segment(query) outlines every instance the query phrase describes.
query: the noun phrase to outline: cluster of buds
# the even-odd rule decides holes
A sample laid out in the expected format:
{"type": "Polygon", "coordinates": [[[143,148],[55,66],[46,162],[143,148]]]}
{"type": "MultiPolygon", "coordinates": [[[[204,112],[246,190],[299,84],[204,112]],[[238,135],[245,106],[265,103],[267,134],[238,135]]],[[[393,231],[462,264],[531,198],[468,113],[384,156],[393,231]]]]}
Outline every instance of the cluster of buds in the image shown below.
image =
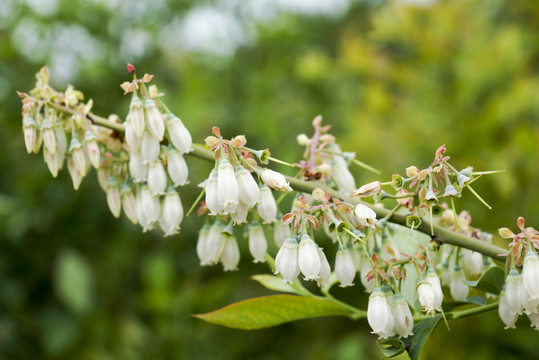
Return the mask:
{"type": "Polygon", "coordinates": [[[515,234],[507,228],[502,228],[498,230],[502,237],[513,240],[509,245],[510,251],[506,254],[508,257],[508,263],[511,267],[504,286],[499,297],[499,316],[506,326],[505,328],[514,328],[519,315],[525,313],[528,317],[534,330],[539,330],[539,259],[537,253],[537,249],[539,249],[539,232],[531,227],[525,228],[524,223],[525,221],[523,217],[519,217],[517,221],[517,225],[522,232],[515,234]],[[518,267],[523,269],[519,272],[518,267]]]}

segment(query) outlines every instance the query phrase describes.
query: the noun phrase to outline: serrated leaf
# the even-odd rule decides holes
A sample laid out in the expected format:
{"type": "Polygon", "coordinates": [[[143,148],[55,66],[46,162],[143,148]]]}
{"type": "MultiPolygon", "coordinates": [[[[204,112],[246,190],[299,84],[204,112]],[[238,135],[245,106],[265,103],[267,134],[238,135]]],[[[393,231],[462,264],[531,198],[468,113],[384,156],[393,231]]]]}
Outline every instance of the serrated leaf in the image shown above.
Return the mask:
{"type": "Polygon", "coordinates": [[[387,358],[391,358],[399,355],[405,351],[405,347],[403,342],[398,339],[394,338],[392,339],[377,340],[377,343],[382,354],[387,358]]]}
{"type": "Polygon", "coordinates": [[[402,339],[404,345],[407,350],[411,360],[415,360],[418,359],[422,348],[426,342],[432,331],[442,317],[441,313],[437,315],[427,318],[419,322],[415,323],[413,330],[414,335],[405,339],[402,339]]]}
{"type": "Polygon", "coordinates": [[[238,302],[212,312],[193,316],[215,324],[238,329],[251,330],[269,327],[296,320],[326,316],[348,316],[351,314],[349,310],[339,305],[323,300],[300,296],[292,295],[273,295],[271,296],[259,297],[238,302]]]}
{"type": "Polygon", "coordinates": [[[283,281],[283,279],[277,276],[264,274],[265,275],[255,275],[250,278],[257,281],[262,285],[267,288],[274,291],[284,292],[298,294],[298,291],[294,287],[287,283],[283,281]]]}
{"type": "Polygon", "coordinates": [[[73,251],[64,251],[59,256],[56,263],[55,272],[55,283],[56,291],[61,300],[74,312],[82,313],[90,310],[93,305],[93,284],[92,271],[85,259],[77,253],[73,251]]]}
{"type": "Polygon", "coordinates": [[[498,295],[501,291],[503,285],[505,281],[505,272],[501,267],[497,266],[492,266],[481,276],[479,280],[475,281],[464,281],[465,284],[473,288],[494,294],[498,295]]]}

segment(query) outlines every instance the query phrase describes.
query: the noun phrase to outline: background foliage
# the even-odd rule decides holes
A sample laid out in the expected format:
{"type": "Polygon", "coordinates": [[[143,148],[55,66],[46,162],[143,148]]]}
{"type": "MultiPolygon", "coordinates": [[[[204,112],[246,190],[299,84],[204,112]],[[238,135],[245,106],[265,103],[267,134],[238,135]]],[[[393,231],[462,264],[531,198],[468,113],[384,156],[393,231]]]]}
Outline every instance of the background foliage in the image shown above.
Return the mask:
{"type": "MultiPolygon", "coordinates": [[[[241,260],[239,273],[222,273],[220,268],[200,268],[195,255],[195,241],[202,219],[185,218],[180,236],[163,239],[159,232],[143,234],[125,219],[113,220],[96,179],[90,175],[76,193],[65,170],[54,180],[39,156],[25,154],[21,130],[20,103],[14,92],[33,87],[33,75],[44,63],[51,66],[53,85],[63,88],[69,81],[95,101],[96,113],[127,115],[128,100],[117,85],[128,78],[124,62],[133,62],[139,71],[153,73],[168,102],[198,140],[207,135],[214,124],[229,136],[245,134],[253,148],[269,146],[275,156],[293,162],[302,154],[294,139],[297,133],[310,131],[310,120],[319,113],[331,124],[345,150],[356,151],[360,159],[381,169],[385,180],[408,165],[427,166],[436,148],[444,143],[458,166],[472,165],[477,169],[506,169],[506,173],[484,179],[475,187],[494,208],[490,212],[468,194],[456,206],[471,210],[474,225],[493,233],[500,226],[512,226],[518,214],[526,217],[529,225],[538,228],[539,208],[537,200],[539,125],[539,7],[532,1],[473,0],[459,1],[408,0],[399,2],[338,0],[328,4],[317,1],[205,1],[5,0],[0,3],[0,142],[0,355],[2,359],[124,359],[171,358],[349,359],[381,357],[366,323],[339,318],[308,320],[271,329],[247,332],[218,327],[190,317],[248,297],[270,294],[248,276],[267,271],[265,266],[252,264],[247,255],[241,260]]],[[[536,351],[530,340],[537,336],[523,321],[518,330],[505,331],[495,312],[451,323],[451,332],[440,325],[426,346],[423,358],[534,358],[536,351]]],[[[191,184],[181,193],[184,206],[190,205],[198,193],[194,186],[206,177],[210,165],[190,158],[191,184]]],[[[336,292],[355,305],[367,304],[360,286],[336,292]]],[[[376,179],[373,175],[357,170],[358,184],[376,179]]]]}

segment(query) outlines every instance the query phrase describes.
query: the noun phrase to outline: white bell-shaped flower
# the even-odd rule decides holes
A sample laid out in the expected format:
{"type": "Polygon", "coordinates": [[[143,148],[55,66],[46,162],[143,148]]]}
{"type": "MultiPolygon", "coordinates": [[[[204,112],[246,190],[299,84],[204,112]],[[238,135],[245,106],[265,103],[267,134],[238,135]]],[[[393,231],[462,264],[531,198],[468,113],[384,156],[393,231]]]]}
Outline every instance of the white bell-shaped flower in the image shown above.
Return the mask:
{"type": "Polygon", "coordinates": [[[86,130],[84,138],[84,148],[92,166],[96,169],[98,169],[101,163],[100,152],[99,146],[97,142],[97,137],[90,130],[86,130]]]}
{"type": "MultiPolygon", "coordinates": [[[[55,137],[56,141],[56,154],[60,154],[60,156],[56,157],[58,162],[58,169],[62,169],[63,165],[63,160],[65,157],[66,151],[68,147],[67,146],[67,139],[64,128],[63,128],[62,124],[57,124],[54,128],[55,137]]],[[[80,175],[84,176],[86,174],[86,170],[85,172],[80,175]]]]}
{"type": "Polygon", "coordinates": [[[147,99],[144,103],[144,107],[146,112],[148,128],[150,132],[155,138],[161,142],[163,138],[165,131],[165,126],[162,115],[158,109],[153,99],[147,99]]]}
{"type": "Polygon", "coordinates": [[[300,272],[299,263],[299,246],[297,241],[293,238],[288,238],[280,249],[276,256],[275,261],[275,268],[276,266],[275,275],[280,273],[283,277],[283,281],[293,284],[300,272]]]}
{"type": "Polygon", "coordinates": [[[142,101],[135,95],[133,95],[130,105],[130,111],[128,115],[129,120],[136,135],[140,138],[143,136],[145,125],[145,121],[143,105],[142,101]]]}
{"type": "Polygon", "coordinates": [[[143,182],[147,180],[148,168],[148,164],[144,162],[139,152],[131,152],[129,162],[129,171],[132,178],[135,183],[143,182]]]}
{"type": "Polygon", "coordinates": [[[518,318],[518,314],[511,309],[507,303],[506,298],[506,286],[504,285],[501,292],[499,296],[499,303],[498,312],[501,319],[505,325],[505,329],[516,328],[515,324],[518,318]]]}
{"type": "MultiPolygon", "coordinates": [[[[142,196],[142,191],[138,191],[136,197],[136,208],[137,220],[138,224],[142,227],[144,233],[152,229],[154,225],[155,221],[149,221],[151,220],[147,217],[146,212],[144,209],[145,204],[144,204],[142,196]]],[[[148,192],[151,196],[151,194],[148,189],[148,192]]]]}
{"type": "Polygon", "coordinates": [[[260,201],[257,207],[259,215],[261,216],[265,223],[270,223],[275,221],[277,215],[277,211],[278,211],[276,202],[273,196],[270,188],[264,185],[260,189],[260,201]]]}
{"type": "Polygon", "coordinates": [[[224,214],[233,213],[238,205],[239,199],[239,190],[237,181],[235,175],[234,169],[228,160],[222,159],[219,164],[217,182],[217,195],[219,202],[224,214]]]}
{"type": "Polygon", "coordinates": [[[369,325],[372,329],[372,333],[377,334],[382,338],[382,334],[385,334],[388,329],[388,325],[393,321],[392,317],[393,317],[386,300],[386,297],[382,291],[379,287],[375,287],[369,298],[367,310],[367,318],[369,325]]]}
{"type": "Polygon", "coordinates": [[[406,338],[410,336],[414,335],[412,331],[414,326],[414,321],[408,304],[405,298],[400,294],[395,294],[391,307],[391,309],[394,321],[394,328],[399,337],[406,338]]]}
{"type": "Polygon", "coordinates": [[[74,162],[71,156],[69,156],[67,160],[67,165],[68,171],[72,180],[73,186],[76,191],[79,187],[83,178],[76,168],[74,164],[74,162]]]}
{"type": "Polygon", "coordinates": [[[512,311],[518,314],[522,314],[524,305],[523,302],[524,298],[523,293],[525,291],[523,287],[522,276],[516,269],[512,269],[509,273],[506,279],[506,290],[505,297],[507,304],[512,311]]]}
{"type": "Polygon", "coordinates": [[[428,314],[434,314],[436,310],[435,303],[436,296],[432,286],[427,280],[423,280],[418,283],[417,289],[419,301],[424,311],[428,314]]]}
{"type": "Polygon", "coordinates": [[[131,189],[127,184],[122,184],[120,191],[122,208],[123,208],[125,214],[128,218],[133,224],[138,224],[137,215],[137,209],[136,198],[131,189]]]}
{"type": "Polygon", "coordinates": [[[280,248],[284,242],[290,235],[290,229],[288,225],[286,225],[281,221],[275,221],[274,224],[274,242],[278,249],[279,248],[280,248]]]}
{"type": "Polygon", "coordinates": [[[68,151],[71,155],[73,159],[76,168],[83,177],[86,173],[86,160],[84,154],[82,145],[78,139],[74,138],[71,141],[68,151]]]}
{"type": "Polygon", "coordinates": [[[184,158],[178,151],[174,149],[175,150],[167,150],[167,168],[168,174],[175,186],[179,186],[186,185],[189,181],[188,182],[189,172],[188,167],[184,158]]]}
{"type": "Polygon", "coordinates": [[[29,116],[25,116],[23,123],[23,130],[25,145],[26,149],[29,154],[33,152],[37,138],[37,124],[33,118],[29,116]]]}
{"type": "Polygon", "coordinates": [[[539,299],[539,259],[537,255],[533,249],[528,249],[527,253],[524,259],[522,275],[523,286],[525,290],[529,296],[529,300],[535,300],[539,299]]]}
{"type": "Polygon", "coordinates": [[[183,123],[179,118],[172,114],[168,114],[167,119],[167,127],[170,140],[176,149],[182,153],[189,153],[192,149],[192,139],[191,135],[183,123]]]}
{"type": "Polygon", "coordinates": [[[239,197],[240,201],[244,203],[249,209],[256,205],[260,200],[260,190],[255,180],[251,174],[244,167],[238,166],[235,171],[239,190],[239,197]]]}
{"type": "Polygon", "coordinates": [[[254,263],[261,262],[265,262],[265,256],[268,247],[267,243],[262,226],[255,221],[254,221],[249,225],[248,234],[249,239],[248,242],[250,252],[254,259],[254,263]]]}
{"type": "Polygon", "coordinates": [[[440,280],[435,271],[433,268],[429,268],[426,275],[425,280],[430,283],[435,296],[434,307],[436,311],[441,311],[441,307],[443,299],[443,294],[441,286],[440,280]]]}
{"type": "Polygon", "coordinates": [[[43,151],[44,161],[47,165],[49,170],[50,171],[52,176],[56,178],[58,174],[59,168],[57,157],[60,157],[55,154],[50,153],[46,148],[43,151]]]}
{"type": "Polygon", "coordinates": [[[482,254],[471,250],[465,249],[461,249],[464,254],[463,264],[469,276],[473,276],[480,275],[482,271],[483,263],[483,258],[482,254]]]}
{"type": "Polygon", "coordinates": [[[224,242],[225,236],[223,233],[224,227],[223,223],[217,220],[212,226],[209,233],[207,243],[207,247],[206,251],[208,262],[212,264],[216,263],[218,260],[219,253],[224,242]]]}
{"type": "Polygon", "coordinates": [[[149,164],[154,163],[158,159],[160,150],[160,145],[159,140],[152,136],[149,131],[144,131],[140,148],[140,151],[143,162],[149,164]]]}
{"type": "Polygon", "coordinates": [[[320,257],[318,253],[317,246],[315,242],[311,238],[308,234],[303,234],[299,246],[299,267],[305,278],[305,280],[315,280],[319,275],[321,266],[320,257]]]}
{"type": "Polygon", "coordinates": [[[247,217],[249,210],[246,205],[242,202],[240,201],[234,213],[231,213],[230,215],[233,221],[234,225],[239,225],[247,222],[247,217]]]}
{"type": "Polygon", "coordinates": [[[53,155],[55,154],[56,148],[56,140],[55,133],[53,129],[53,124],[49,117],[45,117],[43,121],[41,127],[41,131],[44,144],[44,147],[53,155]]]}
{"type": "Polygon", "coordinates": [[[161,161],[157,161],[149,164],[148,174],[147,179],[148,186],[152,192],[153,195],[164,195],[167,184],[167,176],[161,161]]]}
{"type": "Polygon", "coordinates": [[[142,141],[142,137],[137,136],[130,121],[126,121],[125,126],[125,136],[126,142],[129,147],[130,152],[138,152],[140,149],[142,141]]]}
{"type": "Polygon", "coordinates": [[[180,197],[178,193],[173,187],[169,187],[166,194],[163,202],[162,209],[159,221],[161,227],[165,234],[165,236],[169,236],[178,233],[179,228],[184,215],[183,208],[180,197]]]}
{"type": "Polygon", "coordinates": [[[367,274],[371,271],[373,270],[372,266],[369,260],[364,258],[361,262],[361,266],[359,270],[361,281],[362,284],[365,289],[365,292],[372,292],[375,286],[375,283],[374,278],[369,280],[368,279],[367,274]]]}
{"type": "Polygon", "coordinates": [[[144,185],[141,190],[142,202],[142,207],[148,223],[152,224],[158,221],[161,211],[161,207],[159,199],[159,196],[154,195],[147,185],[144,185]]]}
{"type": "Polygon", "coordinates": [[[318,254],[320,261],[320,271],[318,276],[316,279],[318,286],[323,286],[328,285],[331,274],[331,268],[323,249],[316,245],[318,254]]]}
{"type": "Polygon", "coordinates": [[[201,229],[198,236],[196,248],[196,252],[202,266],[209,265],[211,264],[207,250],[209,248],[208,244],[208,240],[211,227],[206,223],[201,229]]]}
{"type": "Polygon", "coordinates": [[[376,218],[376,214],[372,209],[367,206],[362,204],[358,204],[354,209],[354,215],[358,218],[361,225],[369,227],[375,229],[376,222],[377,222],[376,218]]]}
{"type": "Polygon", "coordinates": [[[465,274],[459,266],[455,266],[451,276],[450,289],[450,293],[454,300],[461,301],[466,301],[469,293],[469,287],[462,281],[466,280],[465,274]]]}
{"type": "Polygon", "coordinates": [[[210,175],[205,184],[205,201],[206,205],[210,212],[210,215],[214,216],[222,213],[223,210],[218,198],[218,189],[217,184],[218,174],[215,169],[211,171],[210,175]]]}
{"type": "Polygon", "coordinates": [[[530,321],[530,327],[534,327],[535,330],[539,331],[539,312],[535,312],[537,313],[531,313],[527,315],[530,321]]]}
{"type": "Polygon", "coordinates": [[[264,184],[274,189],[275,190],[283,192],[292,191],[292,189],[286,179],[281,173],[269,169],[265,169],[260,173],[260,177],[264,184]]]}
{"type": "Polygon", "coordinates": [[[240,257],[240,253],[238,245],[236,240],[234,236],[229,234],[224,235],[224,240],[223,251],[221,255],[220,262],[222,263],[224,271],[233,271],[237,270],[237,267],[239,263],[240,257]]]}
{"type": "Polygon", "coordinates": [[[108,182],[106,195],[109,208],[114,217],[118,218],[120,214],[121,210],[120,188],[115,178],[111,176],[108,182]]]}
{"type": "Polygon", "coordinates": [[[336,185],[338,189],[343,191],[348,194],[353,192],[356,188],[355,180],[353,176],[349,170],[348,165],[346,161],[343,157],[339,156],[334,156],[331,166],[331,176],[336,185]]]}
{"type": "Polygon", "coordinates": [[[337,252],[336,256],[335,267],[335,275],[337,279],[340,283],[340,287],[345,287],[354,285],[353,281],[355,277],[356,271],[351,253],[348,249],[342,250],[342,249],[337,252]]]}

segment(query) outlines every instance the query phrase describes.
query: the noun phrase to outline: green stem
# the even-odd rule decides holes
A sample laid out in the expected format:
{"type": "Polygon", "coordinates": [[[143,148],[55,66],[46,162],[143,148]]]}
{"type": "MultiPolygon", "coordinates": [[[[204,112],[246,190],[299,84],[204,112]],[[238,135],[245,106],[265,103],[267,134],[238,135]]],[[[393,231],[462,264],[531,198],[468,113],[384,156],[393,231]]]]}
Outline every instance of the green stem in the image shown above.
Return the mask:
{"type": "Polygon", "coordinates": [[[498,307],[498,301],[492,303],[463,310],[459,311],[454,311],[447,314],[450,315],[452,320],[456,320],[465,317],[474,315],[492,310],[497,309],[498,307]]]}

